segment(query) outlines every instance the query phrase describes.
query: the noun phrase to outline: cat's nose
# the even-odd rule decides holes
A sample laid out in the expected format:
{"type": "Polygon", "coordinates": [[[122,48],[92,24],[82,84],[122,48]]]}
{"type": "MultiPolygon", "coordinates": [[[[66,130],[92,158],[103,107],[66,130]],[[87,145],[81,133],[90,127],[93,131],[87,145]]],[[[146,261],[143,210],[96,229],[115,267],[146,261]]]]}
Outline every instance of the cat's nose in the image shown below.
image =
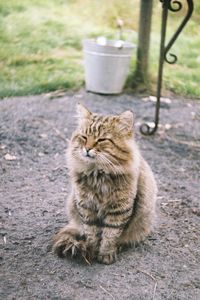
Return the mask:
{"type": "Polygon", "coordinates": [[[84,156],[89,157],[93,157],[91,158],[95,157],[95,153],[93,149],[88,147],[84,147],[83,150],[83,152],[84,156]]]}
{"type": "Polygon", "coordinates": [[[85,148],[87,156],[89,156],[89,151],[90,153],[91,148],[85,148]]]}

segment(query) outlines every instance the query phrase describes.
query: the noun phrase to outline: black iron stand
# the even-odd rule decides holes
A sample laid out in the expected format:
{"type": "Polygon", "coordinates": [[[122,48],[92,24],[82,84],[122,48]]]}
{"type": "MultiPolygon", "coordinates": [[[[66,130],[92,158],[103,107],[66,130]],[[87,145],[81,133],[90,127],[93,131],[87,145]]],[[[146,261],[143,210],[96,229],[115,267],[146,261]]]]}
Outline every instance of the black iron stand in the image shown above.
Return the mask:
{"type": "Polygon", "coordinates": [[[182,3],[178,0],[160,0],[162,3],[162,19],[161,32],[160,53],[158,73],[157,92],[156,98],[157,97],[155,112],[154,126],[150,127],[148,123],[143,123],[140,128],[141,133],[145,135],[153,135],[156,131],[158,127],[159,121],[160,102],[162,85],[163,71],[163,67],[164,61],[170,64],[174,64],[177,60],[177,56],[173,54],[169,53],[171,60],[167,56],[170,49],[187,23],[191,16],[193,11],[193,0],[185,0],[187,3],[187,13],[185,17],[174,34],[171,39],[165,47],[166,32],[167,24],[168,11],[176,12],[180,11],[183,7],[182,3]]]}

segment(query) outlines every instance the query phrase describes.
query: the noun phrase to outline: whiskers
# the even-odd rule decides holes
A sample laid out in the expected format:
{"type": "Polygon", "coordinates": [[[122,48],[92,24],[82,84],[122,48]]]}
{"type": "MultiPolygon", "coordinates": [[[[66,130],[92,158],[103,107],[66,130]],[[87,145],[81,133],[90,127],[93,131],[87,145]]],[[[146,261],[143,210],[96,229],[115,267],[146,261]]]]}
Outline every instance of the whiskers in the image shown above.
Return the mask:
{"type": "Polygon", "coordinates": [[[98,153],[97,157],[98,161],[103,167],[108,169],[115,175],[116,175],[121,171],[121,167],[118,161],[114,158],[111,158],[115,160],[114,161],[113,163],[107,156],[106,158],[106,155],[102,153],[98,153]]]}
{"type": "Polygon", "coordinates": [[[89,170],[91,171],[95,169],[97,170],[101,168],[107,172],[112,174],[118,177],[119,176],[125,180],[124,171],[124,166],[114,157],[104,152],[96,152],[96,155],[94,159],[87,159],[87,157],[83,157],[82,153],[78,147],[73,152],[72,150],[71,156],[76,165],[83,168],[87,168],[84,170],[89,170]]]}

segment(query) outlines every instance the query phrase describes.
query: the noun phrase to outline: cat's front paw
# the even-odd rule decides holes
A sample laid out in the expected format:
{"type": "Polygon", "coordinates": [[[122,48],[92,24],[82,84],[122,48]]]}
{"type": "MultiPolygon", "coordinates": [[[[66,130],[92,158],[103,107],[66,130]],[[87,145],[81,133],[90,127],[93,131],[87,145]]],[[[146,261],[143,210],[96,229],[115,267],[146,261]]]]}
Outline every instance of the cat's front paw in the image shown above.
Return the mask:
{"type": "Polygon", "coordinates": [[[86,243],[86,239],[85,235],[81,235],[77,230],[69,228],[70,229],[66,228],[59,231],[55,236],[53,240],[53,251],[60,257],[64,257],[71,253],[72,256],[76,256],[78,254],[82,254],[83,256],[85,255],[87,250],[86,243]]]}
{"type": "Polygon", "coordinates": [[[106,254],[101,254],[99,253],[97,257],[98,262],[105,264],[110,264],[114,263],[117,259],[117,252],[115,251],[111,251],[113,252],[104,253],[106,254]]]}

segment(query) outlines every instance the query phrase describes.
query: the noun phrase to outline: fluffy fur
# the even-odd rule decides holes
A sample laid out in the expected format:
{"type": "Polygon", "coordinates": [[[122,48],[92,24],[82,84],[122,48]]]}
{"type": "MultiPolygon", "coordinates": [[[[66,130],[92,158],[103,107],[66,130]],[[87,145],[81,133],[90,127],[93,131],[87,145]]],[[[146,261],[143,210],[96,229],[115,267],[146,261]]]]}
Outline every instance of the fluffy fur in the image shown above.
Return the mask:
{"type": "Polygon", "coordinates": [[[78,126],[71,139],[67,153],[69,173],[72,187],[70,196],[68,197],[67,206],[68,224],[55,235],[53,243],[53,249],[60,256],[65,256],[69,253],[73,255],[81,254],[84,258],[91,259],[96,258],[99,262],[107,264],[113,263],[116,259],[119,248],[124,245],[139,242],[145,238],[151,231],[155,215],[156,196],[157,190],[156,183],[152,172],[147,162],[143,159],[139,150],[134,140],[133,131],[133,115],[131,111],[126,111],[120,115],[116,116],[104,116],[91,113],[83,105],[78,105],[78,126]]]}

